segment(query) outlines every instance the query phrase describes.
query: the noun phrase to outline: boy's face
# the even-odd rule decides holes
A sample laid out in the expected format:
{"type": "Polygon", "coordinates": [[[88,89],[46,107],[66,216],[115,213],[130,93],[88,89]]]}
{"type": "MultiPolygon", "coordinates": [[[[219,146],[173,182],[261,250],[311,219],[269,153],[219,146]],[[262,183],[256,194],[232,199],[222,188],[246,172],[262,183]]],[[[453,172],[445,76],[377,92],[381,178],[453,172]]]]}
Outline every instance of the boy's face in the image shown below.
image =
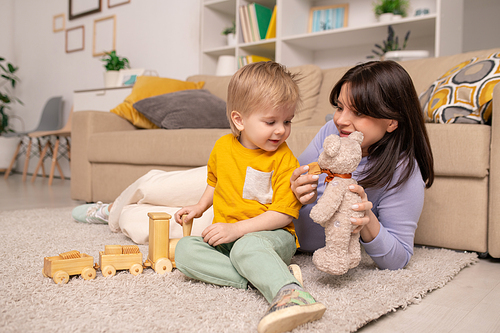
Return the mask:
{"type": "Polygon", "coordinates": [[[241,133],[239,141],[245,147],[249,149],[255,149],[259,148],[268,151],[276,151],[281,144],[287,139],[291,131],[291,122],[295,112],[295,106],[276,109],[265,106],[266,107],[260,107],[249,115],[242,115],[237,111],[233,111],[232,115],[233,121],[238,129],[241,133]]]}

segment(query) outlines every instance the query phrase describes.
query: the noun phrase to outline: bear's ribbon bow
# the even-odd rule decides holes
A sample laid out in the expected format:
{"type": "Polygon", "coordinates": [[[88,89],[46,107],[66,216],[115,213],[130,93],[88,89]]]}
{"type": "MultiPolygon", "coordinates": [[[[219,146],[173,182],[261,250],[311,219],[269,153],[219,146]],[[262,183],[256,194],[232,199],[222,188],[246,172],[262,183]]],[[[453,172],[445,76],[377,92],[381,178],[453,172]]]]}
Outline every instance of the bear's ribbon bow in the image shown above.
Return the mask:
{"type": "Polygon", "coordinates": [[[321,169],[321,172],[327,174],[327,176],[325,179],[325,183],[327,183],[331,182],[334,178],[334,177],[338,177],[346,179],[352,178],[352,174],[350,173],[344,174],[332,173],[330,170],[326,169],[321,169]]]}

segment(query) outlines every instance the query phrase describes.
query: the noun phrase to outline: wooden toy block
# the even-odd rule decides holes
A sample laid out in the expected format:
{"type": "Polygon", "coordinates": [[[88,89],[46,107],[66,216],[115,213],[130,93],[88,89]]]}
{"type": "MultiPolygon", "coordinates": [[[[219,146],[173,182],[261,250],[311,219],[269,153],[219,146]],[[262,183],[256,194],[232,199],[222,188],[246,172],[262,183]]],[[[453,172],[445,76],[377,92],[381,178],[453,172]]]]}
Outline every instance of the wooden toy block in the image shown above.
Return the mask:
{"type": "MultiPolygon", "coordinates": [[[[161,212],[148,212],[149,220],[149,249],[148,258],[144,264],[147,267],[151,267],[159,274],[163,274],[175,267],[175,248],[179,239],[169,239],[169,232],[171,215],[161,212]]],[[[185,221],[185,216],[183,216],[183,236],[188,236],[191,234],[192,226],[192,221],[185,221]]]]}
{"type": "Polygon", "coordinates": [[[122,246],[120,245],[105,245],[105,249],[104,253],[107,255],[118,254],[122,254],[122,246]]]}
{"type": "Polygon", "coordinates": [[[136,245],[124,245],[123,248],[123,254],[135,254],[140,253],[139,247],[136,245]]]}
{"type": "Polygon", "coordinates": [[[148,213],[149,219],[149,248],[148,259],[153,262],[155,262],[161,258],[169,258],[169,249],[168,245],[169,239],[169,226],[171,215],[165,213],[159,212],[161,213],[148,213]]]}
{"type": "Polygon", "coordinates": [[[322,173],[322,171],[317,162],[313,162],[307,165],[309,166],[308,174],[311,174],[318,175],[322,173]]]}

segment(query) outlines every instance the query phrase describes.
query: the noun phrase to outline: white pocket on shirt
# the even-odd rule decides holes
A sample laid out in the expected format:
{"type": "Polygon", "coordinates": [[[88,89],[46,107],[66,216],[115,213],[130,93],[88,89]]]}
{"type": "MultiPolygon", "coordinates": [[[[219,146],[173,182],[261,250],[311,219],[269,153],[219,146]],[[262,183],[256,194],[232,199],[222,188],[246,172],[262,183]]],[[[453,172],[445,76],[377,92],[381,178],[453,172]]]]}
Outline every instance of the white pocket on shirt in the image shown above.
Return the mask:
{"type": "Polygon", "coordinates": [[[272,185],[272,179],[273,171],[269,172],[264,172],[256,170],[250,167],[247,167],[245,181],[243,189],[243,199],[255,200],[262,204],[268,204],[272,203],[273,192],[272,185]]]}

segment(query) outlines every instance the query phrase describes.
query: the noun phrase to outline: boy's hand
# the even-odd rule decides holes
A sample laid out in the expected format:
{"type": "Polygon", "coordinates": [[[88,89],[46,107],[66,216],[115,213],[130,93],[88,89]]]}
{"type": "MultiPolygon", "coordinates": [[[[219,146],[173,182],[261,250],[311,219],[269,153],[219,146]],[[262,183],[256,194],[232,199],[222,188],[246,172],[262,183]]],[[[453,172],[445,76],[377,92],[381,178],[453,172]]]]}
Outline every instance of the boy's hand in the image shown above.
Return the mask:
{"type": "Polygon", "coordinates": [[[243,236],[240,232],[239,227],[237,223],[216,223],[211,225],[204,229],[201,235],[206,243],[212,246],[216,246],[218,245],[232,242],[243,236]]]}
{"type": "Polygon", "coordinates": [[[298,200],[304,205],[314,203],[317,197],[317,188],[319,175],[307,174],[310,166],[306,165],[295,169],[291,177],[290,181],[292,190],[298,200]]]}
{"type": "Polygon", "coordinates": [[[198,206],[199,205],[194,205],[192,206],[188,206],[184,207],[177,211],[174,215],[175,220],[178,224],[183,225],[183,220],[188,221],[190,221],[194,218],[198,218],[202,216],[203,212],[198,206]],[[183,215],[187,215],[183,218],[183,215]]]}

